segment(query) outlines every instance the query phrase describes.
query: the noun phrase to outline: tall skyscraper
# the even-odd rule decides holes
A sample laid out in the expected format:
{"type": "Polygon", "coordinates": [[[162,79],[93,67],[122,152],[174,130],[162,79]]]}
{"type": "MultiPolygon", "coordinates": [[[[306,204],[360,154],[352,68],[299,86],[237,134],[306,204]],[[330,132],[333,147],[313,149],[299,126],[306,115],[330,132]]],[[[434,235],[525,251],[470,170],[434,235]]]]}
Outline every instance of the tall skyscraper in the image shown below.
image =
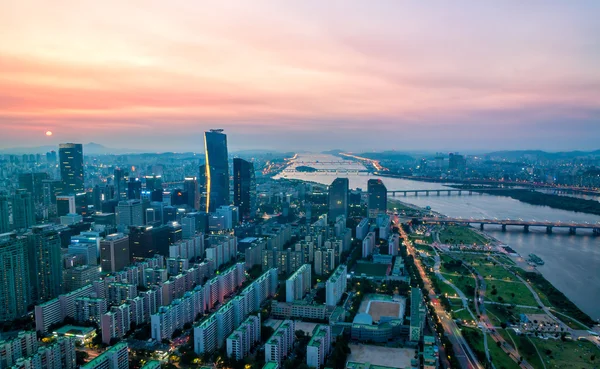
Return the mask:
{"type": "Polygon", "coordinates": [[[199,204],[200,198],[198,188],[198,182],[196,177],[185,177],[184,182],[184,192],[187,192],[187,205],[191,208],[197,210],[199,209],[200,203],[199,204]]]}
{"type": "Polygon", "coordinates": [[[368,179],[368,218],[376,218],[378,213],[386,213],[387,207],[387,188],[380,179],[368,179]]]}
{"type": "Polygon", "coordinates": [[[102,272],[104,273],[122,271],[130,262],[129,237],[122,234],[121,232],[117,234],[112,234],[100,241],[100,255],[102,272]]]}
{"type": "Polygon", "coordinates": [[[12,205],[13,223],[13,228],[17,230],[23,230],[29,228],[35,224],[35,210],[33,200],[30,193],[25,190],[18,189],[13,197],[12,205]]]}
{"type": "Polygon", "coordinates": [[[142,182],[137,178],[129,178],[129,182],[127,184],[127,198],[130,200],[139,200],[141,199],[142,187],[142,182]]]}
{"type": "Polygon", "coordinates": [[[63,191],[67,194],[75,194],[84,192],[84,175],[83,152],[83,148],[82,144],[67,143],[59,145],[59,154],[61,178],[63,183],[63,191]]]}
{"type": "Polygon", "coordinates": [[[234,158],[233,162],[234,190],[234,205],[238,207],[242,218],[250,218],[254,216],[256,212],[256,184],[254,167],[253,163],[247,161],[240,158],[234,158]]]}
{"type": "Polygon", "coordinates": [[[328,220],[331,222],[335,222],[337,217],[340,215],[344,215],[347,219],[348,215],[348,202],[349,182],[348,178],[336,178],[329,187],[329,209],[328,220]]]}
{"type": "Polygon", "coordinates": [[[41,225],[32,227],[31,231],[27,233],[29,270],[30,278],[30,285],[34,291],[34,301],[40,302],[49,300],[58,296],[62,291],[62,285],[63,279],[61,257],[61,246],[60,235],[52,225],[41,225]]]}
{"type": "Polygon", "coordinates": [[[9,212],[9,197],[4,194],[0,193],[0,234],[2,234],[10,231],[9,212]]]}
{"type": "Polygon", "coordinates": [[[49,179],[48,174],[44,172],[37,172],[35,173],[23,173],[19,174],[19,188],[24,189],[28,192],[32,194],[32,197],[35,203],[41,203],[43,200],[43,188],[42,186],[44,181],[49,179]]]}
{"type": "Polygon", "coordinates": [[[30,301],[30,286],[28,265],[27,258],[27,249],[25,246],[25,238],[19,237],[14,233],[5,233],[0,236],[0,302],[0,321],[9,321],[25,315],[30,301]]]}
{"type": "Polygon", "coordinates": [[[227,151],[227,137],[220,128],[206,132],[204,136],[205,146],[206,180],[206,212],[213,212],[219,207],[223,205],[230,205],[229,182],[228,149],[227,151]]]}

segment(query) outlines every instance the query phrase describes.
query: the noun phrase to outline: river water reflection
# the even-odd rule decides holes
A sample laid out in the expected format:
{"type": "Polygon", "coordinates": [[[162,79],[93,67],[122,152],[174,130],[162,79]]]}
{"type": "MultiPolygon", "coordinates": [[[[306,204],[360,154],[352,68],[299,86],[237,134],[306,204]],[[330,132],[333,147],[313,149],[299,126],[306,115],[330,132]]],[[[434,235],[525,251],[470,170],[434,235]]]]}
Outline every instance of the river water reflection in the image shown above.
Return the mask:
{"type": "MultiPolygon", "coordinates": [[[[507,232],[502,232],[499,226],[486,226],[487,233],[512,247],[523,256],[534,253],[542,258],[546,264],[537,268],[548,280],[594,319],[600,319],[600,237],[594,237],[591,231],[579,230],[577,235],[569,235],[568,230],[555,228],[552,235],[545,234],[545,228],[531,228],[530,233],[524,233],[522,227],[508,228],[507,232]]],[[[417,197],[413,195],[390,197],[422,207],[430,206],[433,210],[452,217],[475,218],[487,218],[561,221],[566,222],[570,221],[595,223],[600,222],[600,216],[555,209],[543,206],[529,205],[507,197],[486,195],[438,196],[434,193],[429,196],[420,195],[417,197]]],[[[350,188],[361,188],[366,191],[368,179],[379,177],[365,175],[361,173],[356,174],[314,173],[288,173],[285,178],[305,180],[329,185],[337,176],[349,178],[350,188]]],[[[443,188],[442,184],[381,177],[388,190],[435,189],[443,188]]],[[[311,157],[307,155],[301,155],[305,161],[310,161],[311,157]]],[[[328,158],[320,153],[319,160],[324,161],[328,158]]],[[[317,165],[323,169],[329,165],[317,165]]],[[[338,159],[331,156],[332,161],[338,159]]]]}

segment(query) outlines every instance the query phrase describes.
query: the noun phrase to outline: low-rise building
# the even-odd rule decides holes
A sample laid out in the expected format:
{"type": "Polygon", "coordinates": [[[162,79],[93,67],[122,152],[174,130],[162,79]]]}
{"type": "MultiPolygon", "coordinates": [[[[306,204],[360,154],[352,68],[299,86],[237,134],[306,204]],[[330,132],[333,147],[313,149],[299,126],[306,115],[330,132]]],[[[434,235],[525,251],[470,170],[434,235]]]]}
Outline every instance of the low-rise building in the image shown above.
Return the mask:
{"type": "Polygon", "coordinates": [[[280,302],[273,300],[271,306],[271,314],[273,317],[287,319],[303,319],[303,318],[319,320],[327,320],[328,312],[327,306],[322,304],[311,304],[303,300],[298,300],[290,303],[286,302],[280,302]]]}
{"type": "Polygon", "coordinates": [[[80,369],[129,369],[128,352],[128,345],[125,343],[118,343],[86,364],[82,365],[80,369]]]}

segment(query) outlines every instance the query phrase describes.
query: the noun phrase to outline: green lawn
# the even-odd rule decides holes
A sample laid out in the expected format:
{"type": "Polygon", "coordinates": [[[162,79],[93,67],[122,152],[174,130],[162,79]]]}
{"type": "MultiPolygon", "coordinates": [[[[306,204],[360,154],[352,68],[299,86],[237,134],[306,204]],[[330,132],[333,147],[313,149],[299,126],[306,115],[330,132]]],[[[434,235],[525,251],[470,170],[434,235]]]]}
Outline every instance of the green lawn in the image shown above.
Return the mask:
{"type": "Polygon", "coordinates": [[[531,337],[531,340],[537,347],[545,363],[547,369],[578,368],[597,368],[600,364],[600,349],[590,342],[584,341],[564,341],[551,339],[545,340],[531,337]],[[595,359],[593,362],[590,358],[595,354],[595,359]]]}
{"type": "Polygon", "coordinates": [[[513,281],[518,280],[513,274],[508,271],[503,267],[499,265],[495,265],[490,262],[484,262],[477,264],[471,264],[483,277],[487,279],[489,278],[493,279],[513,281]]]}
{"type": "Polygon", "coordinates": [[[364,273],[365,275],[370,276],[385,276],[388,268],[388,264],[365,263],[357,263],[354,270],[356,275],[360,275],[364,273]]]}
{"type": "Polygon", "coordinates": [[[413,245],[416,250],[424,252],[431,254],[433,253],[433,249],[431,246],[420,244],[414,243],[413,245]]]}
{"type": "Polygon", "coordinates": [[[491,301],[505,303],[509,303],[517,305],[538,306],[537,302],[527,287],[522,282],[507,282],[495,280],[493,281],[487,281],[486,298],[491,301]],[[496,288],[497,293],[493,295],[494,285],[496,288]]]}
{"type": "Polygon", "coordinates": [[[439,233],[439,237],[441,242],[445,244],[449,244],[453,245],[460,244],[470,245],[474,244],[481,245],[489,244],[489,240],[468,227],[460,226],[445,226],[439,233]]]}
{"type": "Polygon", "coordinates": [[[467,309],[462,309],[462,305],[461,303],[461,308],[452,311],[452,315],[453,319],[459,319],[462,321],[466,320],[467,321],[472,321],[473,319],[471,315],[469,313],[467,309]]]}
{"type": "MultiPolygon", "coordinates": [[[[519,364],[512,359],[502,348],[497,346],[496,342],[488,334],[488,346],[490,353],[490,357],[496,368],[497,369],[516,369],[520,368],[519,364]]],[[[507,342],[512,346],[512,343],[509,339],[507,342]]]]}
{"type": "MultiPolygon", "coordinates": [[[[526,336],[522,335],[518,335],[512,330],[506,330],[507,333],[513,338],[517,345],[517,349],[521,357],[527,361],[531,365],[535,368],[539,368],[543,369],[544,367],[539,357],[536,352],[533,344],[526,336]]],[[[508,341],[512,343],[512,341],[508,341]]]]}
{"type": "Polygon", "coordinates": [[[444,277],[450,281],[465,294],[467,298],[472,299],[474,294],[475,288],[475,280],[469,275],[460,275],[443,273],[444,277]]]}
{"type": "Polygon", "coordinates": [[[490,304],[485,304],[485,308],[488,315],[494,324],[495,326],[499,326],[502,322],[512,321],[513,322],[518,322],[520,319],[520,314],[543,314],[543,310],[535,308],[536,309],[531,309],[498,305],[490,304]]]}
{"type": "Polygon", "coordinates": [[[432,236],[420,235],[416,234],[412,233],[414,234],[409,235],[409,238],[414,241],[413,244],[416,245],[417,245],[417,240],[421,241],[427,244],[429,244],[433,243],[433,239],[432,236]]]}
{"type": "Polygon", "coordinates": [[[483,338],[483,333],[478,329],[462,327],[462,332],[463,336],[475,354],[482,363],[487,362],[485,355],[484,343],[483,338]]]}

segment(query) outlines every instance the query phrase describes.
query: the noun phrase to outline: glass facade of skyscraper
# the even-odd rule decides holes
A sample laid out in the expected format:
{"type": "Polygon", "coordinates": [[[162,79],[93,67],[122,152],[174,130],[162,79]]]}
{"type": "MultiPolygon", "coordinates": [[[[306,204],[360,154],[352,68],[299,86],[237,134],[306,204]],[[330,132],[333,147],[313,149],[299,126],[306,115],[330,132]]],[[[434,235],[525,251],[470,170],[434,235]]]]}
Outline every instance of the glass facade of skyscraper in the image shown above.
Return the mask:
{"type": "Polygon", "coordinates": [[[219,207],[223,205],[230,205],[229,182],[228,149],[227,151],[227,136],[220,130],[212,130],[205,133],[204,139],[205,141],[206,185],[206,212],[213,212],[219,207]]]}
{"type": "Polygon", "coordinates": [[[242,217],[246,218],[254,216],[256,212],[256,185],[254,167],[253,163],[247,161],[240,158],[234,158],[233,162],[234,184],[234,205],[238,207],[242,217]]]}

